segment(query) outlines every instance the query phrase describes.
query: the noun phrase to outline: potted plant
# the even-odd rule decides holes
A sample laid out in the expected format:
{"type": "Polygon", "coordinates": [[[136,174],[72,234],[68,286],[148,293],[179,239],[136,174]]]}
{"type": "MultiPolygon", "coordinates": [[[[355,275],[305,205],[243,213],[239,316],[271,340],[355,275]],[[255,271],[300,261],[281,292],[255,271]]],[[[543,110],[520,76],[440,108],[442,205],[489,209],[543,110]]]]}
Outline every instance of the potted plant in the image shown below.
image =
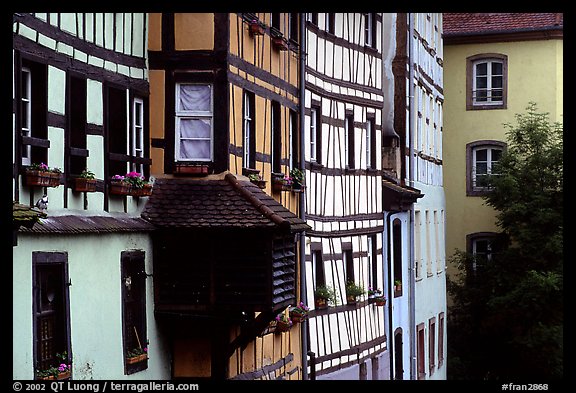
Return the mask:
{"type": "Polygon", "coordinates": [[[294,307],[290,308],[289,315],[291,320],[295,323],[302,322],[307,316],[309,311],[309,307],[302,302],[300,302],[299,305],[294,307]]]}
{"type": "Polygon", "coordinates": [[[368,287],[368,299],[373,299],[379,296],[381,296],[382,292],[379,288],[368,287]]]}
{"type": "Polygon", "coordinates": [[[29,186],[34,186],[57,187],[60,185],[60,179],[61,171],[58,167],[51,168],[44,163],[37,164],[35,163],[26,169],[25,176],[26,184],[29,186]]]}
{"type": "Polygon", "coordinates": [[[402,284],[401,280],[395,280],[394,285],[394,291],[397,292],[401,292],[402,290],[402,284]]]}
{"type": "Polygon", "coordinates": [[[252,174],[248,174],[248,177],[251,182],[255,184],[261,189],[265,189],[266,187],[266,182],[259,174],[253,173],[252,174]]]}
{"type": "Polygon", "coordinates": [[[352,281],[348,281],[345,288],[346,294],[347,304],[356,304],[357,300],[358,297],[364,295],[365,291],[363,286],[359,285],[352,281]]]}
{"type": "Polygon", "coordinates": [[[142,347],[137,347],[132,350],[128,350],[126,353],[126,363],[128,364],[132,364],[141,362],[148,359],[148,355],[147,353],[148,349],[147,347],[141,348],[142,347]]]}
{"type": "Polygon", "coordinates": [[[66,379],[70,377],[71,373],[71,366],[68,362],[67,350],[62,353],[57,353],[56,356],[58,359],[60,364],[57,366],[53,366],[43,370],[36,370],[36,378],[43,380],[57,380],[66,379]]]}
{"type": "Polygon", "coordinates": [[[305,175],[303,171],[298,168],[293,168],[290,172],[290,176],[292,184],[292,190],[295,192],[300,192],[304,189],[304,185],[305,175]]]}
{"type": "Polygon", "coordinates": [[[293,323],[291,319],[284,313],[281,313],[276,316],[275,321],[276,319],[276,328],[275,332],[279,333],[289,331],[293,323]]]}
{"type": "Polygon", "coordinates": [[[135,196],[147,196],[151,195],[152,190],[152,186],[149,182],[145,180],[144,176],[137,172],[133,171],[126,174],[124,180],[129,183],[130,187],[130,195],[135,196]]]}
{"type": "Polygon", "coordinates": [[[77,177],[73,180],[75,181],[74,186],[74,190],[78,192],[92,192],[96,191],[96,181],[95,174],[86,168],[82,172],[79,177],[77,177]]]}
{"type": "Polygon", "coordinates": [[[336,293],[333,287],[326,285],[322,285],[317,287],[314,293],[315,301],[315,309],[326,309],[330,305],[337,305],[337,300],[336,293]]]}
{"type": "Polygon", "coordinates": [[[273,191],[278,192],[288,189],[290,189],[291,183],[291,178],[288,176],[286,176],[282,173],[276,173],[272,172],[271,174],[272,188],[273,191]],[[290,186],[286,185],[288,184],[288,179],[290,182],[290,186]]]}
{"type": "Polygon", "coordinates": [[[114,175],[110,180],[110,194],[119,195],[129,195],[130,191],[130,184],[125,178],[125,176],[121,175],[114,175]]]}
{"type": "Polygon", "coordinates": [[[379,295],[374,298],[374,304],[377,306],[381,307],[385,305],[386,303],[386,299],[383,295],[379,295]]]}
{"type": "Polygon", "coordinates": [[[283,34],[280,30],[276,28],[271,26],[270,29],[271,38],[273,46],[277,49],[283,51],[288,49],[288,44],[286,40],[283,36],[283,34]]]}
{"type": "Polygon", "coordinates": [[[263,35],[265,30],[266,25],[263,23],[257,18],[253,18],[249,23],[249,30],[252,36],[253,35],[263,35]]]}

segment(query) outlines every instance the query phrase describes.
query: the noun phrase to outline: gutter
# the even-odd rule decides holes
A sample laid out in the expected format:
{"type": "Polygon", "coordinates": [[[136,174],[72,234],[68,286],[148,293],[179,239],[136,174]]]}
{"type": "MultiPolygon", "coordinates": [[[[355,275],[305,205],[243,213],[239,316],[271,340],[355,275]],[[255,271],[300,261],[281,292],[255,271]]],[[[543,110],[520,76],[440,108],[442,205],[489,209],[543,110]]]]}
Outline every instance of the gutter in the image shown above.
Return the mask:
{"type": "MultiPolygon", "coordinates": [[[[299,85],[300,92],[299,113],[300,143],[300,168],[305,174],[305,146],[304,139],[305,117],[305,84],[306,54],[306,41],[307,37],[306,33],[305,18],[306,14],[302,12],[298,14],[300,18],[299,23],[300,37],[299,58],[300,62],[299,67],[299,85]]],[[[302,379],[308,380],[308,353],[310,349],[308,342],[308,321],[306,318],[301,324],[301,331],[302,351],[301,349],[302,379]]],[[[299,248],[300,254],[300,296],[301,300],[306,297],[307,292],[306,281],[305,248],[306,231],[300,232],[300,244],[299,248]]],[[[299,217],[306,222],[305,211],[305,196],[307,192],[305,187],[305,191],[299,194],[299,217]]]]}
{"type": "MultiPolygon", "coordinates": [[[[410,334],[410,380],[417,380],[416,357],[416,346],[415,289],[415,276],[413,268],[414,244],[414,204],[410,204],[410,216],[408,224],[409,230],[409,256],[408,260],[409,286],[409,312],[410,334]]],[[[414,188],[414,148],[413,144],[414,136],[414,119],[415,109],[414,105],[415,101],[414,96],[414,44],[414,13],[409,13],[409,32],[408,36],[409,42],[408,60],[409,64],[409,130],[409,183],[410,187],[414,188]]]]}

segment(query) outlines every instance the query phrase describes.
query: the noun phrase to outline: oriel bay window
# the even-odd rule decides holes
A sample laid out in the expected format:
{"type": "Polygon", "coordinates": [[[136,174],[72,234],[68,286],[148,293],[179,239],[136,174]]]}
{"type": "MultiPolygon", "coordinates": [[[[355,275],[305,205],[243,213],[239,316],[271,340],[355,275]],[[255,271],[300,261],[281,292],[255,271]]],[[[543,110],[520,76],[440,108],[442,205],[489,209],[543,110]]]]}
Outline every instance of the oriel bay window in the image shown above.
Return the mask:
{"type": "Polygon", "coordinates": [[[175,161],[196,161],[207,162],[213,160],[213,89],[211,84],[176,83],[176,126],[175,161]]]}

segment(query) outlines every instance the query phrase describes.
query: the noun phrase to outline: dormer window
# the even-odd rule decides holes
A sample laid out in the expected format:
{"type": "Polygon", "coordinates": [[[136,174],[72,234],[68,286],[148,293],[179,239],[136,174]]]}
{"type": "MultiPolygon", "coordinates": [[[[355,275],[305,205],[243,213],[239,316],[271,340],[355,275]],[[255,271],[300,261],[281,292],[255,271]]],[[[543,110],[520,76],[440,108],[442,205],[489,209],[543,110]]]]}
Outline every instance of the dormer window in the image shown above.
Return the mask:
{"type": "Polygon", "coordinates": [[[178,83],[176,87],[176,126],[175,161],[213,161],[213,89],[211,84],[205,84],[178,83]]]}

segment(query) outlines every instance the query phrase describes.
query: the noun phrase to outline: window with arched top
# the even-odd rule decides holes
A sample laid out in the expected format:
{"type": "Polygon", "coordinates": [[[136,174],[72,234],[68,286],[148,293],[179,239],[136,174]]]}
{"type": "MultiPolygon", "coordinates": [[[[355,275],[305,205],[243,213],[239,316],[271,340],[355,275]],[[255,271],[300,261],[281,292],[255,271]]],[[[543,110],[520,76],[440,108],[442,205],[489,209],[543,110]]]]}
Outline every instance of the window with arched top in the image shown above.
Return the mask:
{"type": "Polygon", "coordinates": [[[467,58],[467,110],[486,109],[506,109],[507,105],[507,56],[502,54],[490,53],[473,55],[467,58]]]}
{"type": "Polygon", "coordinates": [[[490,190],[489,181],[489,177],[497,174],[497,165],[506,149],[506,143],[494,140],[482,140],[473,142],[466,144],[466,190],[467,196],[481,196],[486,194],[490,190]]]}

